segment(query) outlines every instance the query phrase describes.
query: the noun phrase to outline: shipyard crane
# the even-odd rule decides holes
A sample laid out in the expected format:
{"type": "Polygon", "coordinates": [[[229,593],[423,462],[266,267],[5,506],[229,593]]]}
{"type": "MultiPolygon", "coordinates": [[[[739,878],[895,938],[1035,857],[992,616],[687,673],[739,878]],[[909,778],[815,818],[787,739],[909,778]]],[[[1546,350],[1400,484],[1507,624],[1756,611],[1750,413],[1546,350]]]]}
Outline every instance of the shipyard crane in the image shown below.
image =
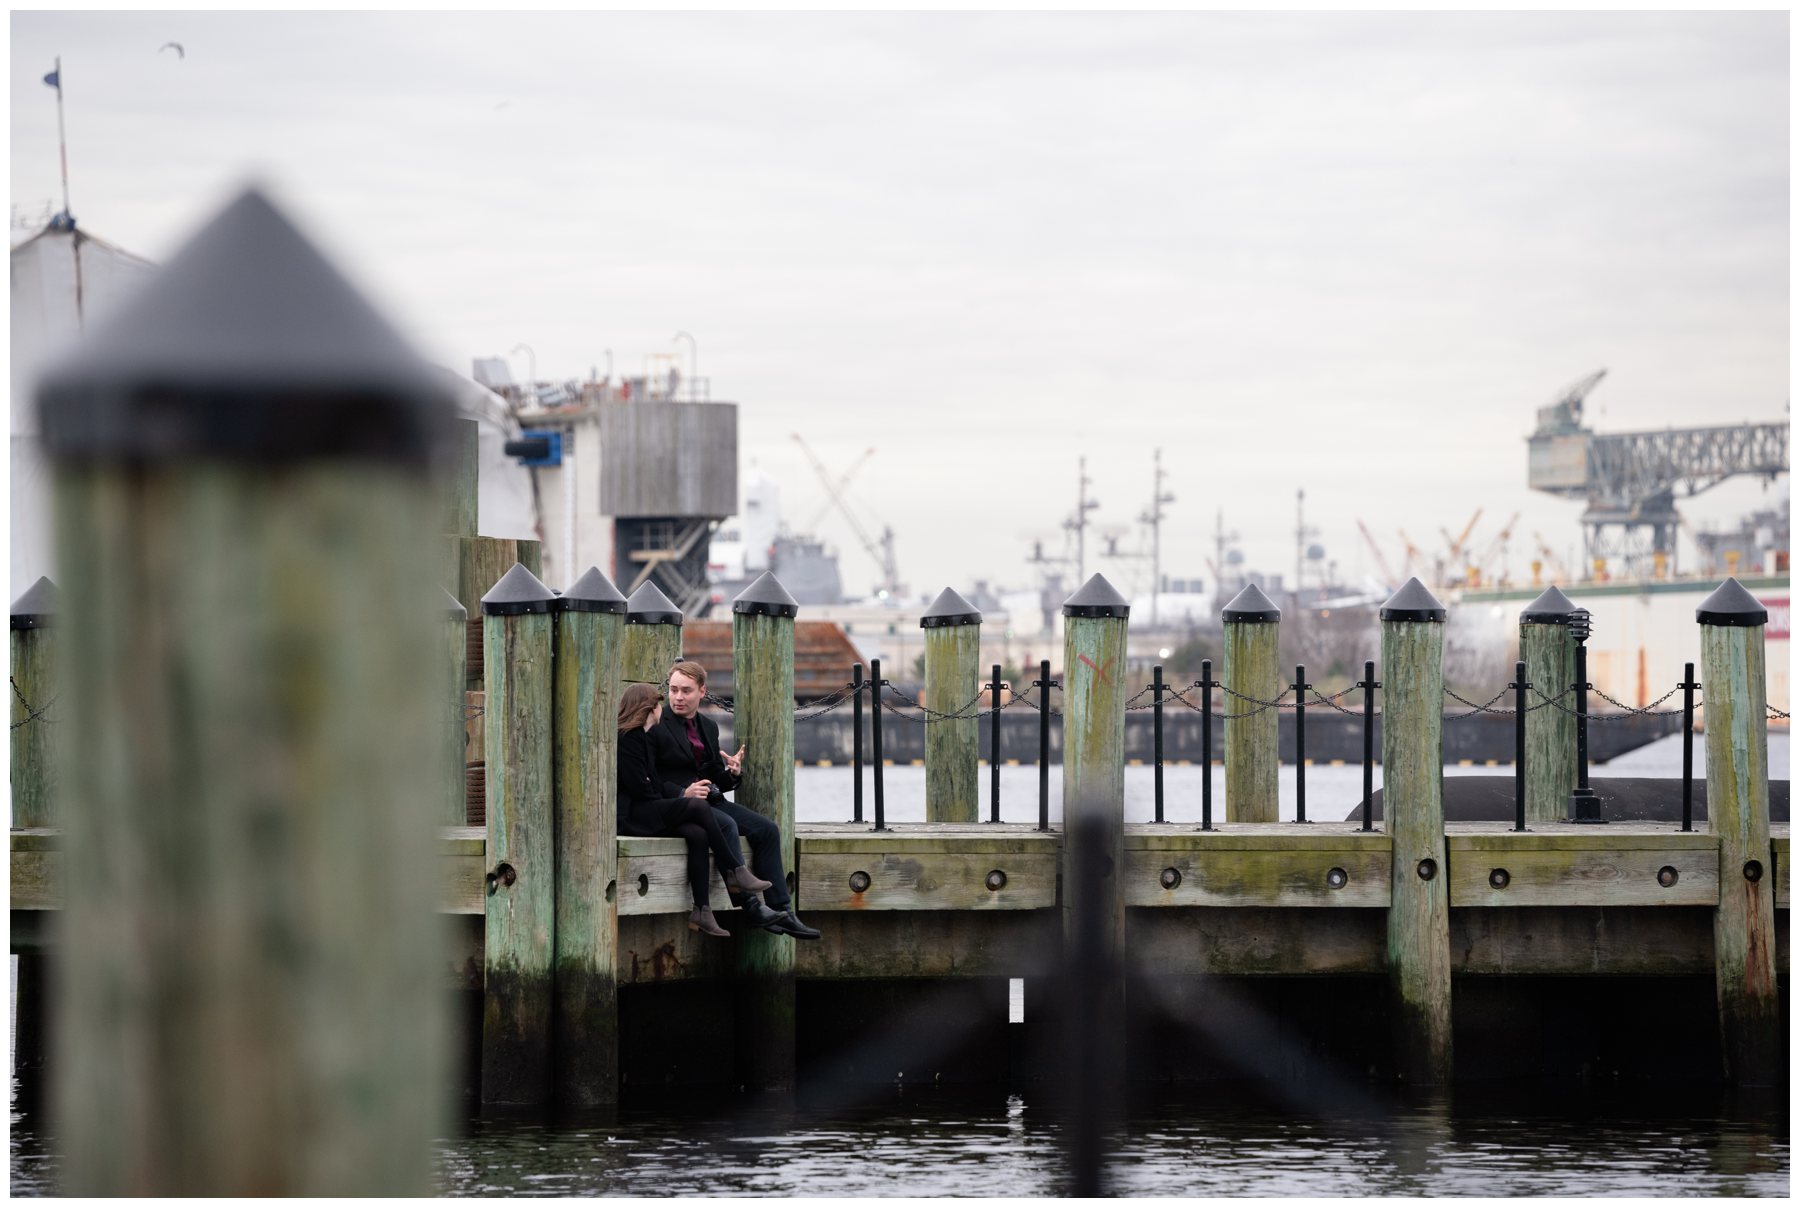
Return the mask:
{"type": "Polygon", "coordinates": [[[1528,485],[1533,490],[1587,501],[1583,516],[1584,562],[1591,567],[1600,559],[1619,559],[1628,573],[1641,574],[1653,564],[1673,568],[1680,515],[1673,505],[1677,489],[1688,498],[1739,475],[1757,475],[1769,480],[1789,470],[1787,422],[1599,434],[1582,424],[1583,402],[1607,372],[1602,369],[1569,387],[1552,403],[1537,410],[1537,427],[1529,437],[1528,485]]]}
{"type": "Polygon", "coordinates": [[[1571,582],[1567,568],[1557,556],[1544,538],[1541,533],[1534,530],[1532,535],[1536,543],[1538,558],[1551,572],[1554,578],[1565,583],[1571,582]]]}
{"type": "Polygon", "coordinates": [[[1449,559],[1447,565],[1461,567],[1465,564],[1463,556],[1468,541],[1483,512],[1483,508],[1478,507],[1458,537],[1452,539],[1447,530],[1439,527],[1448,547],[1449,559]]]}
{"type": "MultiPolygon", "coordinates": [[[[857,473],[875,452],[875,448],[869,447],[863,451],[855,461],[836,479],[836,492],[840,494],[846,490],[857,473]]],[[[812,533],[832,508],[835,500],[829,494],[827,498],[808,519],[800,532],[812,533]]]]}
{"type": "Polygon", "coordinates": [[[1412,542],[1403,529],[1396,529],[1406,554],[1406,570],[1409,575],[1420,569],[1424,569],[1424,561],[1423,552],[1412,542]]]}
{"type": "Polygon", "coordinates": [[[1512,532],[1520,517],[1520,513],[1515,512],[1498,533],[1469,565],[1471,586],[1478,586],[1482,578],[1487,577],[1490,565],[1498,555],[1503,559],[1497,582],[1504,584],[1508,578],[1508,569],[1504,564],[1504,558],[1512,532]]]}
{"type": "Polygon", "coordinates": [[[1385,585],[1391,590],[1397,588],[1403,580],[1396,577],[1370,531],[1361,519],[1357,519],[1356,523],[1368,547],[1373,555],[1385,585]]]}
{"type": "Polygon", "coordinates": [[[880,568],[882,575],[877,589],[889,598],[900,595],[902,589],[898,580],[892,528],[884,525],[880,539],[872,538],[846,502],[829,472],[800,434],[792,432],[791,437],[800,447],[826,491],[831,501],[849,524],[859,542],[880,568]]]}

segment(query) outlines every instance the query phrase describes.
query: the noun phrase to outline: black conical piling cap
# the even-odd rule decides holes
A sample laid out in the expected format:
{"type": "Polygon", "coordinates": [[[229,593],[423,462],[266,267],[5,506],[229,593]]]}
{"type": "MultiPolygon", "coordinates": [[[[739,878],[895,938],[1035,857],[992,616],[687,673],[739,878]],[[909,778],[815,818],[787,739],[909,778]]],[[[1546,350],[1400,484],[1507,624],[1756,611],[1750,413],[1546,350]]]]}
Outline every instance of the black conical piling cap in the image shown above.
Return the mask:
{"type": "Polygon", "coordinates": [[[1702,602],[1695,611],[1699,624],[1726,627],[1752,627],[1765,625],[1768,618],[1768,609],[1746,590],[1734,576],[1728,579],[1702,602]]]}
{"type": "Polygon", "coordinates": [[[1065,601],[1062,612],[1065,617],[1084,618],[1129,618],[1129,604],[1102,574],[1096,573],[1078,590],[1065,601]]]}
{"type": "Polygon", "coordinates": [[[48,577],[41,577],[11,605],[11,629],[33,629],[49,627],[60,604],[60,591],[48,577]]]}
{"type": "Polygon", "coordinates": [[[933,602],[920,619],[920,627],[925,629],[974,625],[981,624],[982,614],[951,588],[946,587],[933,602]]]}
{"type": "Polygon", "coordinates": [[[683,613],[651,580],[647,580],[629,596],[626,614],[628,625],[654,625],[665,624],[679,626],[683,625],[683,613]]]}
{"type": "Polygon", "coordinates": [[[571,611],[594,612],[619,615],[627,613],[629,606],[625,596],[595,567],[590,567],[575,583],[557,597],[554,607],[556,611],[571,611]]]}
{"type": "Polygon", "coordinates": [[[1578,606],[1556,587],[1550,586],[1520,613],[1520,623],[1569,625],[1575,613],[1579,611],[1578,606]]]}
{"type": "Polygon", "coordinates": [[[352,285],[258,190],[249,189],[204,227],[136,292],[48,371],[37,388],[43,438],[52,458],[152,460],[206,456],[279,461],[333,457],[396,459],[423,465],[455,410],[435,375],[352,285]]]}
{"type": "Polygon", "coordinates": [[[445,618],[466,623],[467,617],[467,611],[455,596],[440,586],[445,618]]]}
{"type": "Polygon", "coordinates": [[[1222,621],[1226,623],[1278,623],[1281,618],[1280,609],[1254,584],[1248,584],[1222,611],[1222,621]]]}
{"type": "Polygon", "coordinates": [[[792,618],[797,616],[798,604],[785,589],[771,572],[765,572],[740,594],[733,602],[733,613],[740,615],[763,615],[792,618]]]}
{"type": "Polygon", "coordinates": [[[551,601],[556,598],[550,589],[520,563],[516,563],[481,599],[482,610],[485,615],[508,616],[548,613],[551,601]]]}
{"type": "Polygon", "coordinates": [[[1410,622],[1444,622],[1447,617],[1447,610],[1441,603],[1417,578],[1413,576],[1382,606],[1379,616],[1381,621],[1410,622]]]}

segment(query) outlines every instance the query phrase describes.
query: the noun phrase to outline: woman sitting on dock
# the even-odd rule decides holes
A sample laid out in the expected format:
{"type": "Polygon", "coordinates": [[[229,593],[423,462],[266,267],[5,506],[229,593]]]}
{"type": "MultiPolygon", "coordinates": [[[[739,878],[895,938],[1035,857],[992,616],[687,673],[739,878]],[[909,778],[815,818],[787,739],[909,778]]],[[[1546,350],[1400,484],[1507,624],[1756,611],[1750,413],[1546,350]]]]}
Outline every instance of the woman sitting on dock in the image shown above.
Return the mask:
{"type": "Polygon", "coordinates": [[[768,889],[771,883],[757,879],[734,853],[721,828],[721,817],[710,807],[704,786],[679,797],[664,797],[654,774],[654,762],[647,732],[661,717],[662,696],[653,685],[638,683],[624,688],[618,715],[618,832],[626,836],[683,836],[687,845],[687,869],[695,907],[688,921],[689,929],[723,937],[731,934],[717,924],[710,906],[709,848],[728,884],[742,892],[753,893],[768,889]]]}

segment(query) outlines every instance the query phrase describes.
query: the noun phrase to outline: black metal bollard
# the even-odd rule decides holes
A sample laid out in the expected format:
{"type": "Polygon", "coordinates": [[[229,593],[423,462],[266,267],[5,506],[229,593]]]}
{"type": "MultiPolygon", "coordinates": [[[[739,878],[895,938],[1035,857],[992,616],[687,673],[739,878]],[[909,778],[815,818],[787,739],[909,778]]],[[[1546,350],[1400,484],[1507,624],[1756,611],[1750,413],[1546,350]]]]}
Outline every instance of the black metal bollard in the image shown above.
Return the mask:
{"type": "Polygon", "coordinates": [[[1573,615],[1570,628],[1576,643],[1577,737],[1577,764],[1578,782],[1570,797],[1571,821],[1580,824],[1602,824],[1607,821],[1601,814],[1601,800],[1589,784],[1588,747],[1588,696],[1586,640],[1592,629],[1591,617],[1586,609],[1578,609],[1573,615]]]}
{"type": "Polygon", "coordinates": [[[1366,660],[1364,679],[1359,685],[1363,692],[1364,725],[1363,730],[1363,774],[1362,831],[1372,831],[1374,711],[1374,691],[1381,686],[1375,679],[1375,662],[1366,660]]]}
{"type": "Polygon", "coordinates": [[[1515,832],[1526,832],[1526,725],[1527,713],[1526,692],[1530,686],[1526,680],[1526,663],[1521,660],[1515,664],[1515,680],[1511,686],[1515,693],[1515,832]]]}
{"type": "Polygon", "coordinates": [[[1163,727],[1163,696],[1164,686],[1162,665],[1156,665],[1153,669],[1152,692],[1153,696],[1154,778],[1154,823],[1164,824],[1163,727]]]}
{"type": "Polygon", "coordinates": [[[1680,685],[1684,691],[1683,722],[1683,797],[1682,832],[1691,832],[1693,828],[1692,794],[1693,788],[1694,691],[1701,686],[1695,681],[1694,664],[1690,662],[1684,665],[1684,682],[1680,685]]]}
{"type": "Polygon", "coordinates": [[[1305,744],[1305,694],[1312,686],[1306,682],[1304,665],[1297,665],[1294,686],[1296,731],[1295,735],[1296,791],[1297,823],[1306,823],[1306,767],[1305,744]]]}
{"type": "Polygon", "coordinates": [[[1202,677],[1196,686],[1202,688],[1202,738],[1203,760],[1202,799],[1202,831],[1212,831],[1212,796],[1211,779],[1212,757],[1211,724],[1212,720],[1211,707],[1213,682],[1211,659],[1201,661],[1202,677]]]}
{"type": "Polygon", "coordinates": [[[1040,789],[1039,810],[1039,831],[1048,831],[1049,787],[1050,688],[1054,685],[1050,675],[1050,663],[1048,659],[1040,661],[1040,678],[1033,683],[1040,691],[1039,785],[1040,789]]]}
{"type": "Polygon", "coordinates": [[[871,733],[872,747],[874,810],[873,830],[885,831],[883,733],[882,710],[882,690],[885,684],[881,674],[881,663],[879,659],[871,659],[871,681],[870,679],[872,714],[871,733]]]}
{"type": "Polygon", "coordinates": [[[852,823],[859,824],[863,821],[863,708],[862,697],[865,686],[863,664],[855,663],[852,670],[853,750],[853,812],[852,823]]]}
{"type": "Polygon", "coordinates": [[[998,824],[1000,820],[1001,710],[1002,665],[996,664],[992,666],[991,699],[991,717],[990,752],[991,786],[990,823],[998,824]]]}

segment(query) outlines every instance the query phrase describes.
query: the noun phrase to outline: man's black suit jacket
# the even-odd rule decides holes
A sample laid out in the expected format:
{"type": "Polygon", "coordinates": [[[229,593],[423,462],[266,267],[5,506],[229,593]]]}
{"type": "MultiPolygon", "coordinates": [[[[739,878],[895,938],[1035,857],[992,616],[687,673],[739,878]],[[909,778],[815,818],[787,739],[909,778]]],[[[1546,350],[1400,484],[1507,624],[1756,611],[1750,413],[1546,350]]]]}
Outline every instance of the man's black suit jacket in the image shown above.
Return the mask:
{"type": "Polygon", "coordinates": [[[689,784],[701,779],[709,781],[722,792],[729,792],[737,786],[740,778],[727,770],[721,754],[718,728],[715,722],[703,714],[696,714],[695,721],[706,753],[704,759],[697,759],[687,733],[685,721],[671,709],[665,708],[661,720],[650,732],[656,766],[656,774],[668,796],[682,796],[689,784]]]}

